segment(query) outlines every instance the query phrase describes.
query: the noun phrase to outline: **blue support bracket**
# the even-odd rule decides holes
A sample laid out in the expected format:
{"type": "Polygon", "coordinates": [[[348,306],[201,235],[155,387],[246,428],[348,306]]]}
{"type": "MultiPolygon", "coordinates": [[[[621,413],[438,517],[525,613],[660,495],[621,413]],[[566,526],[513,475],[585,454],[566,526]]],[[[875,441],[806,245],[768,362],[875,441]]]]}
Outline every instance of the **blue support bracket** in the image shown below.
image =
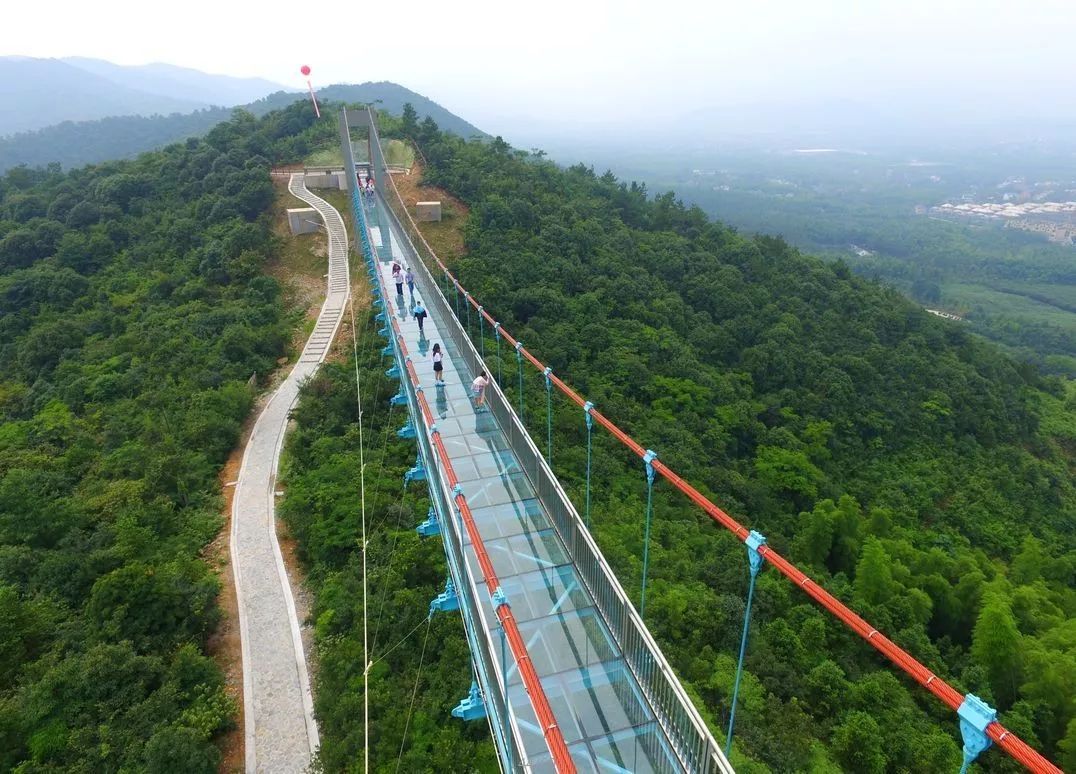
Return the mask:
{"type": "Polygon", "coordinates": [[[391,343],[384,347],[381,352],[382,356],[394,357],[395,352],[391,343]]]}
{"type": "Polygon", "coordinates": [[[409,418],[407,422],[397,433],[398,437],[406,440],[415,438],[417,434],[416,429],[412,421],[409,418]]]}
{"type": "Polygon", "coordinates": [[[398,393],[392,396],[389,400],[389,404],[390,406],[406,405],[407,401],[407,397],[404,391],[401,389],[398,393]]]}
{"type": "Polygon", "coordinates": [[[389,378],[400,378],[400,369],[398,364],[393,364],[390,368],[386,370],[385,375],[389,378]]]}
{"type": "Polygon", "coordinates": [[[484,719],[486,716],[486,707],[477,684],[473,679],[469,694],[451,712],[452,716],[468,721],[484,719]]]}
{"type": "Polygon", "coordinates": [[[431,602],[429,611],[431,616],[436,612],[450,612],[460,610],[460,603],[451,578],[446,581],[445,591],[440,594],[431,602]]]}
{"type": "Polygon", "coordinates": [[[433,508],[430,507],[426,520],[419,524],[416,530],[419,535],[423,537],[430,537],[441,534],[441,528],[433,508]]]}
{"type": "Polygon", "coordinates": [[[376,313],[374,320],[378,322],[386,322],[386,313],[383,311],[376,313]]]}
{"type": "Polygon", "coordinates": [[[391,334],[388,326],[384,326],[378,329],[378,335],[379,335],[387,339],[391,338],[391,334]]]}
{"type": "Polygon", "coordinates": [[[491,600],[494,608],[496,610],[503,606],[507,606],[510,607],[505,594],[502,588],[498,586],[491,596],[491,600]]]}
{"type": "Polygon", "coordinates": [[[426,472],[420,454],[416,458],[416,465],[407,471],[404,477],[404,483],[405,487],[412,481],[422,481],[426,480],[426,472]]]}
{"type": "Polygon", "coordinates": [[[383,300],[377,295],[379,295],[376,289],[374,289],[375,300],[371,303],[373,307],[379,309],[383,308],[384,304],[383,300]]]}
{"type": "Polygon", "coordinates": [[[992,740],[986,735],[986,728],[997,719],[997,711],[973,694],[968,693],[965,697],[963,702],[957,711],[959,719],[959,725],[964,744],[963,749],[963,762],[960,771],[964,774],[970,765],[980,754],[992,745],[992,740]]]}

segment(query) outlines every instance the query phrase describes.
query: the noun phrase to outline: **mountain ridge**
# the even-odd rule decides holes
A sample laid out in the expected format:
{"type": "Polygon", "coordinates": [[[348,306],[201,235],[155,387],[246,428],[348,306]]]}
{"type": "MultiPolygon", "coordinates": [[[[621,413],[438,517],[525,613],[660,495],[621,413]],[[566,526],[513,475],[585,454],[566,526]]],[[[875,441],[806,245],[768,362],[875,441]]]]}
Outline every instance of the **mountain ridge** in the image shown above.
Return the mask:
{"type": "MultiPolygon", "coordinates": [[[[133,115],[103,117],[86,121],[66,121],[0,138],[0,173],[17,165],[42,166],[56,161],[66,168],[130,157],[206,133],[214,126],[229,119],[235,108],[207,106],[196,110],[151,116],[133,115]]],[[[319,100],[352,103],[370,103],[399,116],[405,103],[411,102],[421,120],[428,115],[444,130],[463,137],[488,135],[431,99],[392,82],[384,81],[373,83],[332,85],[317,91],[319,100]]],[[[272,111],[309,98],[304,94],[281,90],[239,107],[261,117],[272,111]]]]}

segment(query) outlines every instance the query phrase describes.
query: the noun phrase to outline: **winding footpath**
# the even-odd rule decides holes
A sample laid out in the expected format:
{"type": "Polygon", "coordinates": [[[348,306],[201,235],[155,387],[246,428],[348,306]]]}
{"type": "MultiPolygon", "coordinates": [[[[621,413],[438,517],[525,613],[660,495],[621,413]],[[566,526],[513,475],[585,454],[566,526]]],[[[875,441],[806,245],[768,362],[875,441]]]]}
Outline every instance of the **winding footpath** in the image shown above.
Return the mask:
{"type": "Polygon", "coordinates": [[[289,180],[289,192],[319,211],[328,233],[329,265],[327,294],[317,322],[294,368],[268,401],[256,421],[244,453],[232,507],[231,556],[238,602],[243,668],[246,772],[299,773],[308,769],[319,742],[308,673],[296,610],[275,529],[275,498],[277,467],[290,411],[297,400],[300,382],[314,374],[325,356],[342,319],[349,293],[348,246],[346,230],[341,216],[332,206],[306,189],[303,174],[296,173],[289,180]]]}

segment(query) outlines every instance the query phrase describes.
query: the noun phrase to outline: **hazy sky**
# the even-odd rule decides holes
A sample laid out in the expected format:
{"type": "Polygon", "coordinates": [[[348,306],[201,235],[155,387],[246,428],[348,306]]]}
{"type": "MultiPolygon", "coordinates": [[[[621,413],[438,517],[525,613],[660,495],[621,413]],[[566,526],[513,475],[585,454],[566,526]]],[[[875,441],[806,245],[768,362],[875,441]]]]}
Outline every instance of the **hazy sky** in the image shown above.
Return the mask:
{"type": "Polygon", "coordinates": [[[291,2],[233,3],[226,0],[191,0],[167,5],[140,0],[7,2],[0,34],[0,54],[99,57],[126,65],[162,61],[219,73],[264,77],[299,89],[299,65],[311,65],[315,85],[391,79],[428,96],[487,130],[497,132],[543,114],[554,123],[624,121],[646,108],[670,116],[684,112],[686,105],[715,105],[915,92],[941,99],[1059,100],[1073,103],[1076,87],[1076,0],[903,0],[899,2],[860,0],[605,2],[550,0],[540,3],[452,0],[394,2],[291,2]]]}

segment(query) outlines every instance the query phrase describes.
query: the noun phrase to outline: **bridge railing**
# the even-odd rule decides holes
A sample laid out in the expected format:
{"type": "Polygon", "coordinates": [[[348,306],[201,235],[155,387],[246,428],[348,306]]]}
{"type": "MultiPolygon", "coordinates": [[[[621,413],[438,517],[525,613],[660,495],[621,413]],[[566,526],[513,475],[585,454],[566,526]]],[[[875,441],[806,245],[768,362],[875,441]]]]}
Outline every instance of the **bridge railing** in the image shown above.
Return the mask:
{"type": "MultiPolygon", "coordinates": [[[[690,772],[732,772],[715,739],[684,690],[569,499],[499,385],[491,380],[486,402],[550,516],[600,614],[623,653],[626,662],[683,767],[690,772]]],[[[452,321],[442,330],[452,341],[455,356],[462,358],[472,374],[488,369],[453,310],[430,269],[441,263],[413,222],[390,176],[385,175],[381,182],[386,212],[399,232],[406,237],[400,247],[415,259],[416,282],[428,307],[432,307],[443,321],[452,321]]]]}

